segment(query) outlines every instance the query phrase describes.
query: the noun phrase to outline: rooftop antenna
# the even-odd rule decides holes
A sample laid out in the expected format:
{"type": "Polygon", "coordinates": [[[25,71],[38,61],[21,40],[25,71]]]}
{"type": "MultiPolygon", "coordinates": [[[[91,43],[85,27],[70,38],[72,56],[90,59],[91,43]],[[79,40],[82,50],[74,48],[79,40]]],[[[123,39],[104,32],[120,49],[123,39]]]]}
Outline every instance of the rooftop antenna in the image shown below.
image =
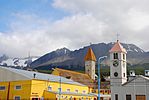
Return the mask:
{"type": "Polygon", "coordinates": [[[90,43],[90,48],[92,44],[90,41],[89,45],[90,43]]]}

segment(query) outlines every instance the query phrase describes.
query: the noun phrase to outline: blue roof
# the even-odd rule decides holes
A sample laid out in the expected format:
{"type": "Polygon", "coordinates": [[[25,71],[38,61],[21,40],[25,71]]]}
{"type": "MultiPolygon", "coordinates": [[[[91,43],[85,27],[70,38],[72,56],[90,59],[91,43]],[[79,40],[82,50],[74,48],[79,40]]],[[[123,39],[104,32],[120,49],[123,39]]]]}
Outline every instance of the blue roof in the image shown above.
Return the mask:
{"type": "Polygon", "coordinates": [[[10,71],[24,76],[30,79],[35,79],[44,80],[55,82],[60,82],[60,78],[61,78],[61,82],[63,83],[72,84],[84,86],[86,85],[84,85],[74,81],[73,80],[58,76],[50,74],[41,73],[37,72],[24,70],[12,68],[4,67],[0,67],[6,69],[10,71]],[[34,73],[35,75],[36,73],[35,78],[34,77],[34,73]]]}

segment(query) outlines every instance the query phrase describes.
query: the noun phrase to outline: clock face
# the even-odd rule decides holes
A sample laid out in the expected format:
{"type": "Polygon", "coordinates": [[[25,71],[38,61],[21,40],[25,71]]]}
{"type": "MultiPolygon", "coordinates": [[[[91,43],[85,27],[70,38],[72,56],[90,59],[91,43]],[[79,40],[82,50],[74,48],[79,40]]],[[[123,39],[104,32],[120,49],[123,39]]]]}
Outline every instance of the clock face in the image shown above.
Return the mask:
{"type": "Polygon", "coordinates": [[[114,76],[117,77],[118,75],[117,71],[116,73],[115,71],[114,76]]]}
{"type": "Polygon", "coordinates": [[[118,60],[114,60],[116,61],[113,61],[113,66],[116,67],[119,65],[119,64],[118,60]]]}

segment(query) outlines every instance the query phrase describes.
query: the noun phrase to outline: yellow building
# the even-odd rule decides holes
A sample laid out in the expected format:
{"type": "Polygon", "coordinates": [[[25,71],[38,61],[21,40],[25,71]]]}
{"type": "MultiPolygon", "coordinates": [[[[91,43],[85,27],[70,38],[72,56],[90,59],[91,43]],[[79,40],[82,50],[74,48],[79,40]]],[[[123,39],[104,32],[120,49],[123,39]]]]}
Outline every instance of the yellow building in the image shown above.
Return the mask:
{"type": "Polygon", "coordinates": [[[83,100],[85,99],[96,100],[96,95],[92,94],[89,93],[89,89],[88,86],[84,85],[74,81],[73,80],[58,76],[47,74],[40,73],[31,71],[28,71],[17,69],[2,67],[0,67],[0,100],[60,100],[83,100]]]}

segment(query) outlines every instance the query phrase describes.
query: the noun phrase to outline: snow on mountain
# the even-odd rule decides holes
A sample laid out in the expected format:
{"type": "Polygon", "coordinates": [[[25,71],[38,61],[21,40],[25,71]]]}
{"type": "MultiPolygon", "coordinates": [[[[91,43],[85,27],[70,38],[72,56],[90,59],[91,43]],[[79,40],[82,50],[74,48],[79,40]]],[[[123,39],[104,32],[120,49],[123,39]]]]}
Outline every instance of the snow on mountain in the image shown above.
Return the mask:
{"type": "Polygon", "coordinates": [[[37,57],[30,57],[26,58],[8,58],[7,60],[3,60],[0,64],[0,65],[4,66],[17,67],[26,67],[30,65],[31,63],[37,59],[39,58],[37,57]]]}

